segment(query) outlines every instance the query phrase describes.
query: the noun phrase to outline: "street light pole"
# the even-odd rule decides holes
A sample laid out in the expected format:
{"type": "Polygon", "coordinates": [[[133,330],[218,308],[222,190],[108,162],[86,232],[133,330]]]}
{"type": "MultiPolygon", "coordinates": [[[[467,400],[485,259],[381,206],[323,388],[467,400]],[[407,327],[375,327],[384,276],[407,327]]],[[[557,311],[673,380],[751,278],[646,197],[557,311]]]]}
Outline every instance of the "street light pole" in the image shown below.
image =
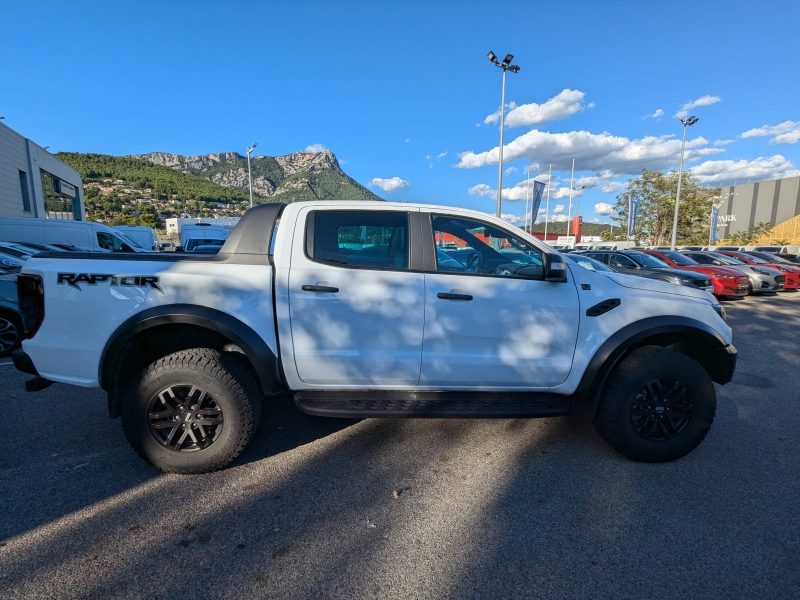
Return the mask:
{"type": "Polygon", "coordinates": [[[545,223],[544,242],[547,243],[547,236],[549,216],[550,189],[551,185],[552,164],[550,164],[549,167],[547,195],[546,212],[545,223]]]}
{"type": "Polygon", "coordinates": [[[253,143],[251,147],[248,147],[247,151],[248,173],[249,188],[250,202],[250,207],[253,208],[253,191],[252,182],[251,167],[250,156],[252,152],[256,147],[258,143],[253,143]]]}
{"type": "Polygon", "coordinates": [[[567,233],[568,238],[570,234],[571,214],[572,203],[573,187],[574,174],[575,158],[572,162],[572,167],[570,183],[569,197],[568,210],[567,233]]]}
{"type": "Polygon", "coordinates": [[[674,214],[672,235],[671,238],[671,250],[675,252],[676,246],[680,197],[682,178],[682,169],[684,157],[684,152],[686,136],[686,130],[687,126],[693,126],[699,119],[693,115],[685,119],[677,117],[683,125],[683,132],[681,150],[679,169],[679,178],[678,180],[674,214]]]}
{"type": "Polygon", "coordinates": [[[504,126],[505,92],[506,74],[507,70],[516,73],[520,70],[519,66],[509,64],[514,59],[513,55],[507,54],[503,61],[499,61],[494,53],[490,51],[487,56],[492,63],[503,70],[502,83],[500,126],[500,138],[499,155],[497,199],[496,216],[501,217],[503,162],[504,126]]]}

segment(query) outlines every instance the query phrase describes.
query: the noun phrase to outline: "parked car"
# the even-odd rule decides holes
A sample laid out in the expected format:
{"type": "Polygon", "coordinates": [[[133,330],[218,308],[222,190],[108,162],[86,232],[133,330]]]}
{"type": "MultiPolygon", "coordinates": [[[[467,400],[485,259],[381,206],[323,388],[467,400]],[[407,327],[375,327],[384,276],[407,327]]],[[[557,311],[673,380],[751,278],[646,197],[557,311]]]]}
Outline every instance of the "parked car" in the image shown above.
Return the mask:
{"type": "Polygon", "coordinates": [[[35,252],[32,248],[21,249],[18,245],[0,241],[0,252],[6,254],[24,261],[30,258],[35,252]]]}
{"type": "Polygon", "coordinates": [[[200,238],[213,238],[225,240],[229,236],[229,232],[223,226],[209,223],[199,222],[201,223],[187,223],[182,226],[179,232],[180,242],[185,252],[189,240],[200,238]]]}
{"type": "Polygon", "coordinates": [[[772,254],[768,252],[763,252],[753,251],[746,254],[764,259],[769,263],[778,266],[792,267],[796,269],[800,268],[800,265],[796,262],[776,254],[772,254]]]}
{"type": "Polygon", "coordinates": [[[757,294],[778,291],[783,288],[786,277],[775,269],[753,266],[721,253],[711,252],[684,251],[683,253],[702,265],[725,266],[734,268],[748,276],[749,280],[748,294],[757,294]]]}
{"type": "Polygon", "coordinates": [[[707,292],[714,292],[714,287],[709,276],[685,270],[675,269],[653,256],[640,251],[608,251],[594,250],[584,254],[606,264],[614,271],[626,273],[659,280],[678,285],[682,285],[697,288],[707,292]]]}
{"type": "Polygon", "coordinates": [[[763,258],[752,255],[746,252],[739,252],[723,251],[719,253],[739,260],[749,265],[763,265],[764,267],[774,269],[785,275],[783,290],[796,290],[800,285],[800,268],[789,265],[781,265],[775,264],[763,258]]]}
{"type": "Polygon", "coordinates": [[[345,417],[544,417],[584,410],[606,442],[631,459],[655,462],[675,459],[693,450],[709,432],[716,406],[714,383],[726,384],[734,374],[736,353],[721,305],[699,288],[577,267],[533,237],[486,213],[449,207],[377,202],[264,203],[248,210],[217,255],[141,254],[121,260],[109,255],[51,253],[30,258],[19,277],[19,295],[26,339],[13,356],[17,368],[36,377],[25,385],[33,390],[57,382],[105,389],[111,416],[121,416],[124,432],[137,453],[165,472],[204,473],[224,467],[244,449],[258,425],[262,400],[291,395],[299,409],[314,415],[345,417]],[[466,244],[478,254],[468,265],[447,256],[442,266],[436,241],[448,236],[466,244]],[[387,247],[373,256],[358,258],[346,245],[358,236],[387,247]],[[513,257],[495,250],[511,246],[513,257]]]}
{"type": "Polygon", "coordinates": [[[104,224],[88,221],[33,218],[0,217],[0,240],[13,240],[23,243],[50,244],[60,246],[72,246],[97,250],[105,250],[115,252],[146,252],[123,235],[104,224]]]}
{"type": "Polygon", "coordinates": [[[0,357],[5,357],[18,348],[23,337],[22,319],[18,309],[16,275],[0,274],[0,357]]]}
{"type": "Polygon", "coordinates": [[[650,250],[644,250],[645,253],[655,256],[670,266],[674,268],[702,273],[710,277],[714,286],[714,293],[717,297],[746,296],[749,288],[749,278],[740,271],[728,267],[703,265],[681,253],[667,250],[662,251],[650,250]]]}

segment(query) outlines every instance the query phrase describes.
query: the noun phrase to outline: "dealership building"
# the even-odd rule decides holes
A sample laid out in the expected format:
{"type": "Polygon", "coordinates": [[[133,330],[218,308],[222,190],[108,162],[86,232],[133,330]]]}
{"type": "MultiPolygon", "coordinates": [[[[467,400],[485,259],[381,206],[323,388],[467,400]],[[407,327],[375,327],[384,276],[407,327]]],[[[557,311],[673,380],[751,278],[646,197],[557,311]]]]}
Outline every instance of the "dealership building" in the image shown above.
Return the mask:
{"type": "Polygon", "coordinates": [[[52,155],[45,149],[0,122],[0,217],[32,217],[58,219],[83,220],[85,213],[82,179],[78,172],[52,155]]]}
{"type": "Polygon", "coordinates": [[[735,233],[748,231],[760,223],[768,223],[773,227],[800,214],[800,174],[788,178],[722,187],[722,202],[719,207],[717,231],[720,239],[724,239],[735,233]]]}

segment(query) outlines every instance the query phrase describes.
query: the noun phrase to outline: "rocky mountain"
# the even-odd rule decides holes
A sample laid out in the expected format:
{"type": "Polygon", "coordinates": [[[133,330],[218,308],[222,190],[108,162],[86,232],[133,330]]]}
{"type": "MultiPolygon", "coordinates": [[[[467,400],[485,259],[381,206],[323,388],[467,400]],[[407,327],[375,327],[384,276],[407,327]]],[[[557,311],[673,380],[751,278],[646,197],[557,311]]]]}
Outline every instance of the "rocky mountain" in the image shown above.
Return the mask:
{"type": "MultiPolygon", "coordinates": [[[[314,199],[314,192],[322,199],[380,200],[382,199],[344,173],[333,153],[327,150],[320,152],[299,152],[283,156],[251,156],[251,165],[254,194],[272,201],[290,201],[314,199]]],[[[244,191],[248,191],[247,157],[234,152],[229,152],[190,156],[159,152],[152,152],[131,157],[174,169],[190,175],[199,176],[225,187],[244,191]]]]}

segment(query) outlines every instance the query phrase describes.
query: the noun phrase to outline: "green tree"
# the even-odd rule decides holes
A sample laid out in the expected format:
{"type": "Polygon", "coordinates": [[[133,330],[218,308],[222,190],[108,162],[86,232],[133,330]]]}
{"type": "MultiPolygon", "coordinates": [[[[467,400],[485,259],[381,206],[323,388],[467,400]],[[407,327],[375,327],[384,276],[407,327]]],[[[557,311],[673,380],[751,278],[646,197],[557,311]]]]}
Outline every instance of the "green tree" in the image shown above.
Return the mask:
{"type": "MultiPolygon", "coordinates": [[[[639,197],[639,206],[634,238],[637,242],[652,245],[666,245],[671,239],[678,174],[675,170],[667,174],[657,171],[649,171],[644,169],[638,178],[628,180],[626,191],[617,196],[612,220],[616,222],[620,228],[627,227],[629,194],[632,193],[639,197]]],[[[681,189],[677,239],[680,244],[697,244],[707,242],[710,228],[710,213],[714,198],[720,194],[719,188],[709,188],[699,185],[689,171],[683,173],[681,189]]],[[[620,230],[620,234],[624,236],[628,232],[620,230]]]]}

